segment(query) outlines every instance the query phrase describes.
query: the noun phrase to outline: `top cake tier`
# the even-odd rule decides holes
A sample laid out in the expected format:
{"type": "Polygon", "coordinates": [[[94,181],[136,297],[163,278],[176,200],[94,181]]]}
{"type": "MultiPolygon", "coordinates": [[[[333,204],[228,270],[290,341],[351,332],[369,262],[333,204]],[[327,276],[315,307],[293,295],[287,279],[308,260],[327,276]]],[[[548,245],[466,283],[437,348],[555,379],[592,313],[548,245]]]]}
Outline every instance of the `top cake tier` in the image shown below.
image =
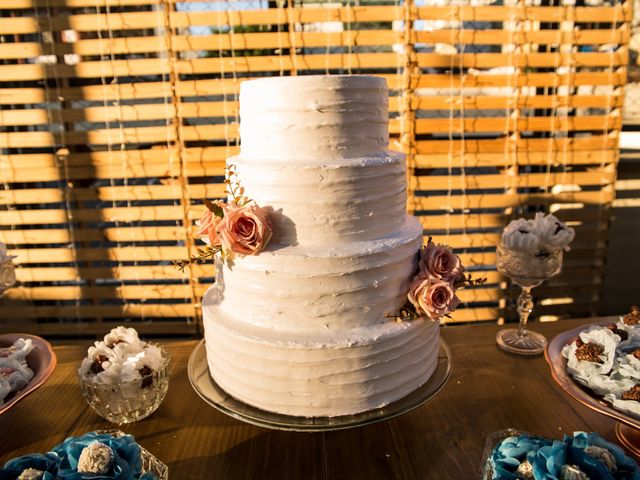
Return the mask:
{"type": "Polygon", "coordinates": [[[388,146],[388,90],[384,79],[370,76],[325,76],[273,77],[242,82],[240,93],[240,113],[241,155],[246,158],[289,161],[293,158],[304,160],[359,157],[384,153],[388,146]]]}

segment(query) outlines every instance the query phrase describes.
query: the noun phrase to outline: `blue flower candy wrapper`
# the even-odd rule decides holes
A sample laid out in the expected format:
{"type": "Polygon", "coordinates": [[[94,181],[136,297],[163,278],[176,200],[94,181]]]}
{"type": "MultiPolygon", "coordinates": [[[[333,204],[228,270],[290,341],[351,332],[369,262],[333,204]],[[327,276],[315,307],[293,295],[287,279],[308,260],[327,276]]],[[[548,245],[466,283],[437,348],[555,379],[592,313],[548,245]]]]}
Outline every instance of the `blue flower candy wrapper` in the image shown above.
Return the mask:
{"type": "Polygon", "coordinates": [[[513,430],[505,430],[489,437],[482,465],[482,479],[487,480],[516,480],[527,478],[538,480],[578,480],[585,477],[591,480],[640,480],[640,472],[635,461],[625,453],[621,447],[606,440],[595,433],[576,432],[572,435],[565,435],[562,440],[553,440],[513,430]],[[528,471],[528,476],[524,476],[523,471],[528,471]]]}
{"type": "Polygon", "coordinates": [[[142,468],[140,456],[140,448],[131,435],[126,435],[119,437],[115,437],[109,434],[91,432],[79,437],[71,437],[51,450],[59,455],[62,460],[58,472],[58,477],[62,480],[78,480],[88,478],[99,480],[134,480],[139,478],[142,468]],[[95,442],[99,442],[110,447],[114,455],[112,468],[108,474],[103,475],[93,474],[89,475],[78,472],[78,460],[83,449],[95,442]]]}
{"type": "Polygon", "coordinates": [[[78,437],[70,437],[46,454],[32,454],[19,457],[8,461],[0,471],[0,480],[14,480],[23,472],[29,468],[44,472],[43,480],[159,480],[168,478],[167,468],[137,444],[133,436],[124,434],[118,431],[107,431],[103,432],[90,432],[78,437]],[[111,459],[105,473],[93,473],[79,472],[78,467],[83,450],[96,442],[111,449],[111,459]]]}
{"type": "Polygon", "coordinates": [[[55,480],[60,459],[57,454],[50,452],[46,454],[29,454],[9,460],[0,471],[0,480],[15,480],[25,469],[32,468],[44,472],[41,480],[55,480]]]}

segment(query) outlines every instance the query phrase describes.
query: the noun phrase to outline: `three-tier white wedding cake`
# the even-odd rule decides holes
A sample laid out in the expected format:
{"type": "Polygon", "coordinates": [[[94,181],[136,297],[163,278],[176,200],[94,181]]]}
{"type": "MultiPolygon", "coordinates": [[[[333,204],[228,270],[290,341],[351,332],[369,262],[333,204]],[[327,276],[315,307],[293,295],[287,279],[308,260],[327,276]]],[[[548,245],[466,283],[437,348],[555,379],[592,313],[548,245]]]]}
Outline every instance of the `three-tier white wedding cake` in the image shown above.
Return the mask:
{"type": "Polygon", "coordinates": [[[269,206],[273,236],[265,251],[256,256],[239,256],[218,265],[217,280],[203,299],[205,337],[209,370],[216,382],[232,396],[255,407],[284,414],[310,417],[352,414],[384,406],[407,395],[427,381],[437,365],[439,323],[422,319],[398,321],[388,317],[405,303],[410,281],[417,267],[417,253],[422,243],[422,227],[416,218],[406,214],[406,171],[404,155],[388,151],[388,92],[384,79],[365,76],[304,76],[250,80],[240,85],[241,153],[227,161],[236,167],[238,181],[248,197],[261,206],[269,206]]]}

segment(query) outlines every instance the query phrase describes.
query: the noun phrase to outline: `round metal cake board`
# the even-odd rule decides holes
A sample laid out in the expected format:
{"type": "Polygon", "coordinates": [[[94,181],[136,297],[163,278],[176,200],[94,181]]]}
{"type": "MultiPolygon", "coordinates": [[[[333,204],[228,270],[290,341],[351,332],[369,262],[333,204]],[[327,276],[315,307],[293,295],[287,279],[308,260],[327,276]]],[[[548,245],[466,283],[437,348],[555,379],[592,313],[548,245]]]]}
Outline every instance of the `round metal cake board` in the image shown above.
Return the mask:
{"type": "Polygon", "coordinates": [[[274,429],[293,431],[316,432],[346,429],[365,425],[389,419],[406,413],[420,406],[433,397],[441,390],[449,378],[451,371],[451,353],[446,343],[440,338],[439,350],[436,369],[427,382],[409,395],[384,407],[352,415],[329,417],[302,417],[285,415],[266,411],[249,405],[227,394],[210,375],[208,367],[204,340],[200,341],[190,355],[188,370],[189,379],[196,393],[209,405],[234,418],[258,426],[274,429]]]}

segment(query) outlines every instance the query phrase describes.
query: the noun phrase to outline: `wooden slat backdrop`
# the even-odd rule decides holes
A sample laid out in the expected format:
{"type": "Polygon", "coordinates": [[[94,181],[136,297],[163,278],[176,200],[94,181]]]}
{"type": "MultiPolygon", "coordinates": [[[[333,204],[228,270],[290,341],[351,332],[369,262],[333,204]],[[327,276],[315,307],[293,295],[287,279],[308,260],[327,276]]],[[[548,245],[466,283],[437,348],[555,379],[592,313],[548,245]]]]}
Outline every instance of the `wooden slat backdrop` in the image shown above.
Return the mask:
{"type": "Polygon", "coordinates": [[[495,248],[501,229],[513,217],[550,209],[576,229],[578,235],[562,275],[534,291],[542,301],[537,311],[547,319],[594,314],[599,302],[617,160],[631,11],[630,2],[600,6],[533,6],[522,0],[507,5],[435,6],[416,1],[343,3],[255,2],[175,2],[171,0],[0,0],[0,225],[0,238],[17,257],[19,285],[0,298],[2,328],[53,334],[87,334],[103,331],[118,322],[130,321],[144,332],[163,334],[198,332],[201,296],[212,281],[213,265],[198,265],[180,273],[169,260],[188,256],[196,247],[193,223],[202,210],[199,199],[222,197],[224,160],[238,150],[238,84],[247,77],[324,73],[364,73],[384,76],[389,83],[391,148],[407,153],[410,175],[409,209],[421,219],[427,233],[456,247],[468,268],[488,277],[487,287],[463,292],[464,305],[450,322],[488,321],[512,316],[503,281],[495,271],[495,248]]]}

